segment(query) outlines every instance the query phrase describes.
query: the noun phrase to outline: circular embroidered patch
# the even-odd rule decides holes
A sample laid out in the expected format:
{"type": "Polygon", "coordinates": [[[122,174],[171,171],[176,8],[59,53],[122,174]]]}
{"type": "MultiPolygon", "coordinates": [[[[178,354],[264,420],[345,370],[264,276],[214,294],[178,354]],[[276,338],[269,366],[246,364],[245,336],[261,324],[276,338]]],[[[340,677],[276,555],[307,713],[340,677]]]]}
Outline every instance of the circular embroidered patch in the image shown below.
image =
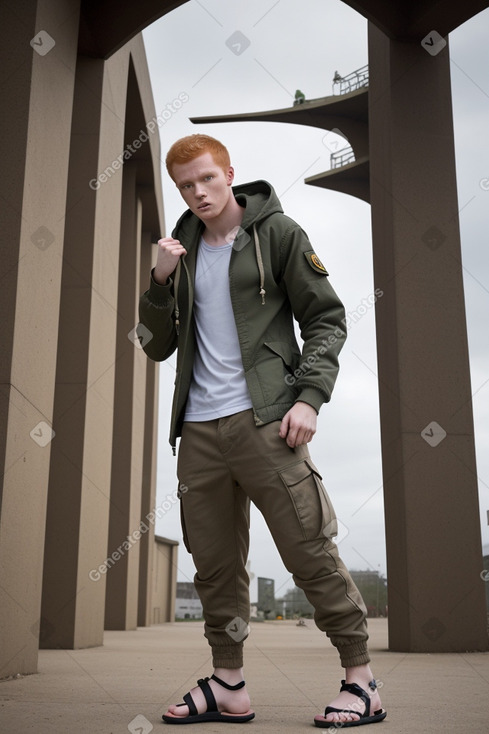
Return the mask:
{"type": "Polygon", "coordinates": [[[319,258],[318,258],[316,254],[313,254],[311,257],[312,262],[320,269],[322,270],[326,270],[325,269],[319,258]]]}
{"type": "Polygon", "coordinates": [[[313,250],[309,251],[304,253],[304,254],[309,264],[315,271],[324,275],[328,275],[326,269],[317,255],[313,250]]]}

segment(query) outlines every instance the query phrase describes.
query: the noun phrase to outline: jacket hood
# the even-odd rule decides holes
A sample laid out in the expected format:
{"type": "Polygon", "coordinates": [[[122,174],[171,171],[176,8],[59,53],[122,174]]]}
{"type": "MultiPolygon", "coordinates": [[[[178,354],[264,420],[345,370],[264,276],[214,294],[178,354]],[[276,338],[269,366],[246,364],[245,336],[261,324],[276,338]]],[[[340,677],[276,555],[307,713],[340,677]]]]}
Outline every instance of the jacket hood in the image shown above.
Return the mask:
{"type": "MultiPolygon", "coordinates": [[[[241,224],[242,231],[251,228],[252,232],[259,275],[257,286],[257,293],[261,298],[262,306],[266,303],[265,273],[262,252],[256,225],[274,213],[284,213],[279,200],[271,184],[263,180],[253,182],[232,187],[233,192],[237,201],[245,210],[241,224]]],[[[188,209],[179,219],[173,231],[172,236],[180,241],[186,249],[196,246],[205,227],[204,223],[188,209]]],[[[175,272],[175,325],[178,333],[180,325],[179,314],[178,286],[180,281],[182,259],[179,259],[175,272]]]]}
{"type": "Polygon", "coordinates": [[[254,182],[240,185],[232,188],[236,199],[241,206],[245,206],[245,211],[241,225],[244,230],[261,221],[273,213],[284,213],[279,200],[272,186],[267,181],[259,180],[254,182]]]}
{"type": "MultiPolygon", "coordinates": [[[[245,208],[241,227],[246,230],[274,213],[283,213],[281,204],[271,184],[264,180],[259,180],[231,187],[238,203],[245,208]]],[[[197,235],[203,231],[204,225],[199,218],[188,209],[182,215],[177,222],[172,233],[173,238],[181,240],[185,247],[191,246],[196,241],[197,235]]]]}

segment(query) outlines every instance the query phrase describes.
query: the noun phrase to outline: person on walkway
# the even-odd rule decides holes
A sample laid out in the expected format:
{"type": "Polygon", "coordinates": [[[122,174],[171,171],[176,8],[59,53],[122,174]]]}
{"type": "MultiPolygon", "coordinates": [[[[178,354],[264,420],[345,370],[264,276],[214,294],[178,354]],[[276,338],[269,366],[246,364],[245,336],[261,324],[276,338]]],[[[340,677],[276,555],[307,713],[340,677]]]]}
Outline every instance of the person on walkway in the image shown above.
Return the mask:
{"type": "Polygon", "coordinates": [[[332,540],[338,530],[334,510],[307,447],[314,435],[320,405],[330,400],[338,369],[338,355],[346,337],[344,308],[328,280],[328,274],[302,228],[285,214],[271,185],[263,180],[233,187],[234,172],[226,146],[210,136],[197,134],[175,141],[166,158],[167,169],[188,208],[178,221],[171,237],[161,238],[149,288],[140,298],[140,321],[152,335],[141,342],[148,357],[161,362],[178,350],[170,434],[173,451],[180,436],[177,466],[184,542],[196,565],[195,584],[203,605],[204,633],[212,649],[214,673],[183,697],[184,703],[170,706],[163,719],[172,725],[217,721],[240,724],[254,718],[243,676],[243,644],[249,632],[249,580],[246,570],[249,541],[249,501],[262,512],[284,564],[315,609],[315,622],[337,648],[345,674],[339,695],[314,722],[317,727],[350,726],[381,721],[385,716],[369,663],[365,605],[332,540]],[[294,333],[294,318],[298,323],[303,344],[300,350],[294,333]]]}

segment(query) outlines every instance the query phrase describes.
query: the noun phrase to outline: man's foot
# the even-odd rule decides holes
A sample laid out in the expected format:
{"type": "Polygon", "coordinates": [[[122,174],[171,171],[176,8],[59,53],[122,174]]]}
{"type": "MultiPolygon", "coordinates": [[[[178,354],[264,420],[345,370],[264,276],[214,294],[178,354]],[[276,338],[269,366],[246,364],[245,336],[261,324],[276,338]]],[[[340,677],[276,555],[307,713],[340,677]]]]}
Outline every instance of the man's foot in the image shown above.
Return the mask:
{"type": "Polygon", "coordinates": [[[342,681],[342,687],[340,693],[327,707],[323,716],[316,716],[314,720],[316,726],[325,728],[330,725],[341,724],[342,728],[381,721],[385,718],[386,714],[383,710],[376,683],[368,666],[360,666],[356,668],[347,669],[346,681],[342,681]]]}
{"type": "Polygon", "coordinates": [[[196,723],[204,721],[235,721],[240,722],[250,720],[254,717],[254,713],[250,711],[250,700],[242,676],[242,671],[219,669],[213,676],[199,681],[199,685],[191,690],[184,698],[185,704],[171,705],[163,718],[168,723],[190,723],[190,719],[196,723]]]}

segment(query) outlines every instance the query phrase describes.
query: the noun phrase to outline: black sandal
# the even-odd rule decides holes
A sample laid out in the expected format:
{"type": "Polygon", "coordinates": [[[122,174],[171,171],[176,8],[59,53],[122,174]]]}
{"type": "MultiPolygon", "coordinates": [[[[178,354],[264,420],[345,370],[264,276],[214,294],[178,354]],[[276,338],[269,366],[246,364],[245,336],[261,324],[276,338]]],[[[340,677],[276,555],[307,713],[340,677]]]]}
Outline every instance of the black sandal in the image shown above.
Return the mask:
{"type": "Polygon", "coordinates": [[[177,706],[187,705],[189,709],[189,715],[185,717],[180,717],[169,714],[162,715],[162,719],[167,723],[174,724],[186,724],[212,722],[241,723],[245,723],[251,720],[255,717],[255,713],[251,711],[241,714],[234,714],[226,712],[219,712],[215,698],[211,688],[208,682],[211,679],[215,681],[220,685],[229,690],[238,690],[245,686],[245,680],[233,686],[226,683],[213,674],[210,678],[199,679],[197,682],[203,693],[207,704],[207,710],[200,714],[198,712],[190,692],[183,696],[184,703],[177,706]]]}
{"type": "MultiPolygon", "coordinates": [[[[324,717],[333,712],[352,714],[357,714],[360,718],[357,720],[339,722],[329,721],[322,721],[316,718],[314,722],[317,727],[324,728],[337,726],[340,728],[345,728],[379,722],[386,718],[387,712],[382,709],[374,711],[373,715],[370,715],[370,708],[371,702],[369,694],[356,683],[347,683],[343,679],[340,692],[347,691],[357,696],[365,703],[365,709],[363,713],[349,709],[340,709],[329,706],[326,707],[324,717]]],[[[370,691],[375,691],[377,688],[376,680],[372,680],[369,684],[370,691]]]]}

